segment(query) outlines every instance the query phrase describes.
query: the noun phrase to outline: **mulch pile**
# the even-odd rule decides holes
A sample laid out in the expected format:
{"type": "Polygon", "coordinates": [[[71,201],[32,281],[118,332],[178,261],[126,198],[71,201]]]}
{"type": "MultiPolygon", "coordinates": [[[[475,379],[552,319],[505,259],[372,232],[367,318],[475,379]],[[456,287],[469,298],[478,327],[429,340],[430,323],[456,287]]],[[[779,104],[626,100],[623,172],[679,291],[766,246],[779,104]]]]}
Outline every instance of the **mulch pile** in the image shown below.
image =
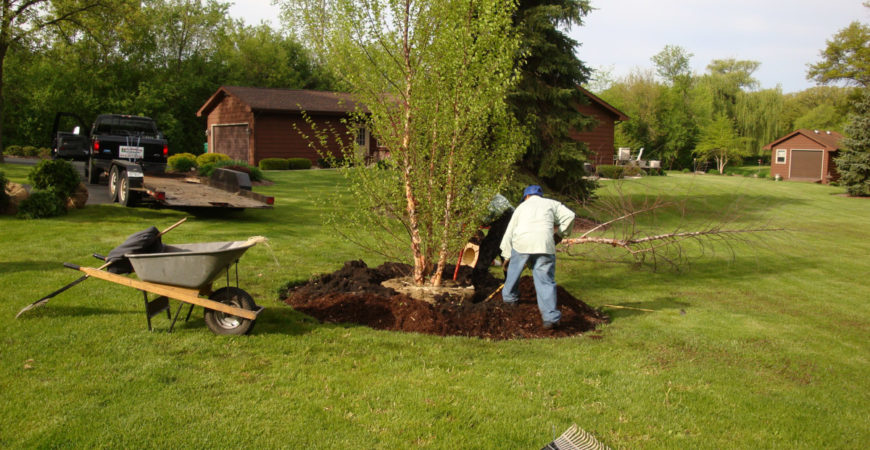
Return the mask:
{"type": "MultiPolygon", "coordinates": [[[[379,284],[385,280],[410,275],[412,267],[404,264],[388,263],[370,269],[363,261],[348,261],[339,271],[318,276],[306,283],[289,289],[284,301],[298,311],[324,322],[335,323],[354,323],[377,329],[432,334],[444,336],[453,335],[494,339],[512,339],[571,336],[593,331],[597,325],[608,322],[608,317],[573,296],[561,287],[557,286],[557,301],[562,314],[560,326],[553,330],[543,330],[532,277],[527,276],[520,279],[520,301],[515,307],[504,306],[500,291],[488,300],[483,300],[499,287],[502,281],[492,276],[470,301],[444,295],[439,298],[435,305],[398,293],[379,284]]],[[[470,268],[462,267],[456,282],[461,285],[470,285],[470,268]]],[[[447,274],[445,270],[444,279],[452,283],[453,267],[447,274]]]]}

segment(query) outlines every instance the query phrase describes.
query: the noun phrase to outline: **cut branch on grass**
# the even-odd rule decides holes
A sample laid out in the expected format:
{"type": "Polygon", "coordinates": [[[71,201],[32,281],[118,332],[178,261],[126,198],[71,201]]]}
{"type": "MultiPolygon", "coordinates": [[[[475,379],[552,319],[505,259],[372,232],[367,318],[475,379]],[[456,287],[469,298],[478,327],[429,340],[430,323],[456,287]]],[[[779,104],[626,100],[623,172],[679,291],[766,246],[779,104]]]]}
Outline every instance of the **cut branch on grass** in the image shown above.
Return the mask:
{"type": "MultiPolygon", "coordinates": [[[[735,245],[739,243],[753,243],[761,240],[756,238],[762,234],[786,232],[785,228],[755,223],[749,224],[741,222],[741,210],[739,198],[720,211],[713,217],[699,222],[695,225],[688,225],[689,210],[686,200],[678,201],[669,200],[661,196],[643,197],[641,201],[623,191],[621,183],[613,184],[615,195],[607,199],[600,199],[589,212],[592,216],[615,218],[602,221],[576,238],[567,238],[561,242],[559,250],[575,256],[579,246],[609,247],[623,250],[636,264],[644,263],[649,259],[656,269],[659,262],[678,268],[691,258],[690,246],[699,251],[701,255],[725,248],[734,258],[736,255],[735,245]],[[656,222],[655,215],[664,210],[681,217],[679,223],[664,231],[656,222]],[[652,219],[639,222],[641,216],[651,216],[652,219]]],[[[603,259],[596,256],[591,259],[603,259]]]]}

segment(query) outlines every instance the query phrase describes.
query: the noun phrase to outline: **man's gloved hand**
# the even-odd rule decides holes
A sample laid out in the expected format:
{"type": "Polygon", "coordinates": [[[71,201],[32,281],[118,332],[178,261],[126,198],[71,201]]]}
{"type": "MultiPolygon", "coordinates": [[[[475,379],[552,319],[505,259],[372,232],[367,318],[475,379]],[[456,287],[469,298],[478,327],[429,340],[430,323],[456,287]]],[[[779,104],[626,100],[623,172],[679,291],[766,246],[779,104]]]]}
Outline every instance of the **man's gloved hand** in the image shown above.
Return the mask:
{"type": "Polygon", "coordinates": [[[553,238],[555,244],[557,245],[561,242],[563,238],[562,237],[559,233],[554,233],[553,238]]]}
{"type": "Polygon", "coordinates": [[[504,260],[502,264],[502,269],[505,274],[507,273],[510,260],[509,258],[508,258],[504,260]]]}

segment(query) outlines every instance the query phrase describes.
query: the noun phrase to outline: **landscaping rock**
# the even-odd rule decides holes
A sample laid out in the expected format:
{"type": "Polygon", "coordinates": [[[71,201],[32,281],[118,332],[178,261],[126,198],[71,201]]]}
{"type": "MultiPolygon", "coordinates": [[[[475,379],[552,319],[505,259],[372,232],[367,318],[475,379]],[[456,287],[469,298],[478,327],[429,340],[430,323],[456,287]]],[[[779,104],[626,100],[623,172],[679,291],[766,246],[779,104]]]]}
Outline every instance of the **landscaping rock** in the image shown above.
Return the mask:
{"type": "Polygon", "coordinates": [[[17,214],[19,208],[18,207],[21,202],[29,197],[31,188],[29,185],[16,183],[12,182],[8,182],[6,186],[6,192],[9,197],[9,203],[4,213],[8,215],[13,215],[17,214]]]}
{"type": "Polygon", "coordinates": [[[70,198],[67,199],[66,206],[67,210],[74,209],[79,209],[84,208],[86,204],[89,197],[88,187],[84,183],[80,183],[70,198]]]}

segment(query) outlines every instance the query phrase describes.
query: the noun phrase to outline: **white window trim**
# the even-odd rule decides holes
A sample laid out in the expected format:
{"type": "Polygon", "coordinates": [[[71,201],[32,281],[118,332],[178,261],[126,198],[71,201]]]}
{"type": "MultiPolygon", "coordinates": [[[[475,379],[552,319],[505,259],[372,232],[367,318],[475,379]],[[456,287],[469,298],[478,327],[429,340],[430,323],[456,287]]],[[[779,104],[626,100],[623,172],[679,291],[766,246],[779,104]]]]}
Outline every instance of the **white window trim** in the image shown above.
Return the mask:
{"type": "Polygon", "coordinates": [[[786,149],[776,149],[775,152],[774,158],[774,162],[775,164],[784,165],[788,163],[788,150],[786,149]],[[779,160],[779,155],[781,151],[783,154],[783,160],[781,163],[779,160]]]}

